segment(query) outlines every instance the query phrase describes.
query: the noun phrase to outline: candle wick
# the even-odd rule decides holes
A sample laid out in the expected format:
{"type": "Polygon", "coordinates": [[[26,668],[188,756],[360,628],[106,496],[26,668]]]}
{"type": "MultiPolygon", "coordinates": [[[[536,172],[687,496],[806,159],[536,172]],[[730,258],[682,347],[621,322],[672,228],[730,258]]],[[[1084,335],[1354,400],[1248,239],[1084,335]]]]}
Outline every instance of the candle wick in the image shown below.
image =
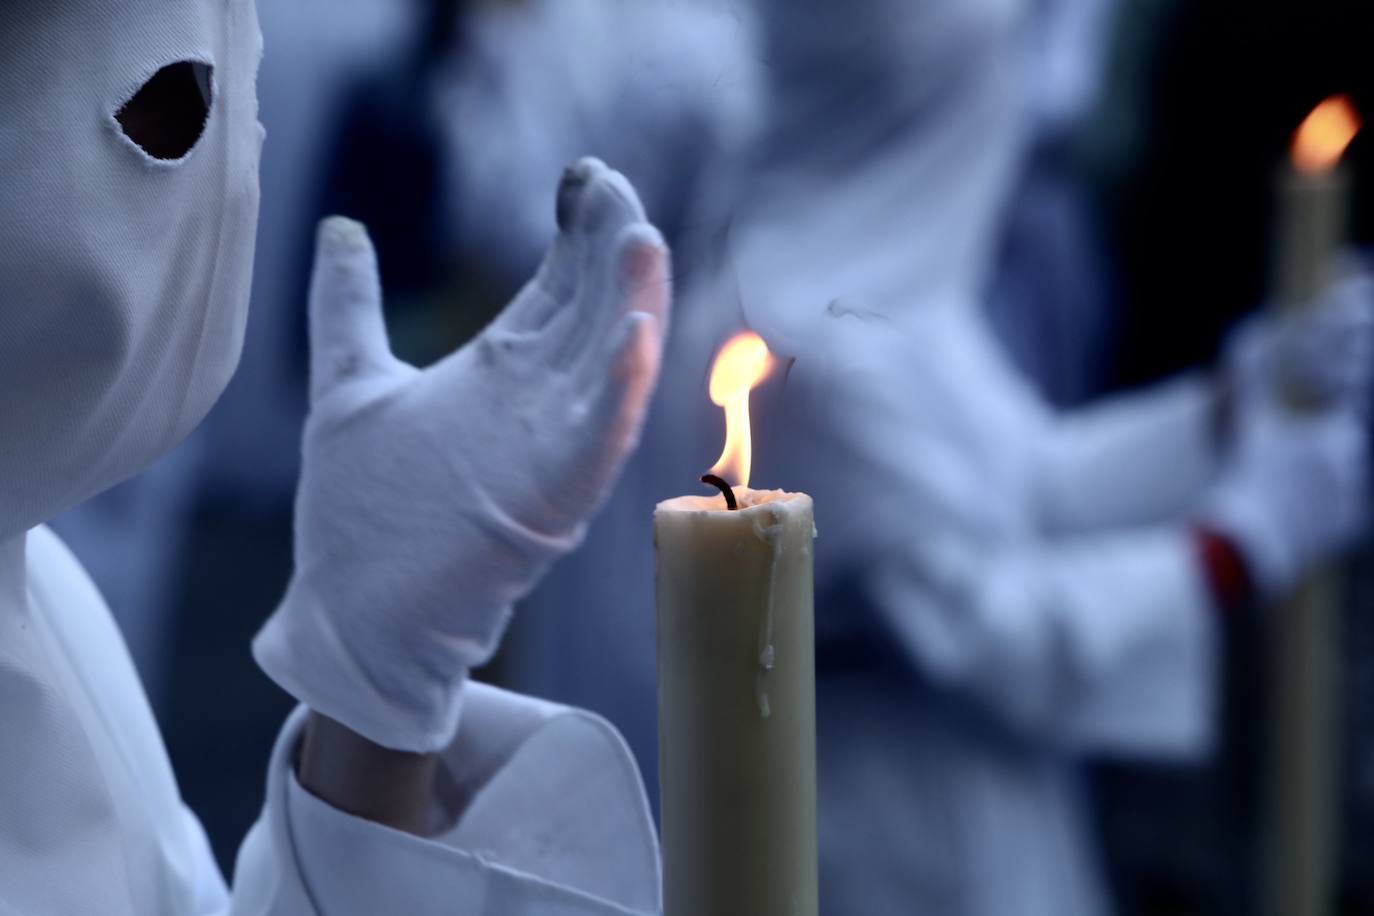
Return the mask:
{"type": "Polygon", "coordinates": [[[717,475],[711,474],[707,474],[700,478],[701,482],[719,488],[723,494],[727,505],[727,510],[738,510],[738,505],[732,489],[727,482],[717,475]]]}

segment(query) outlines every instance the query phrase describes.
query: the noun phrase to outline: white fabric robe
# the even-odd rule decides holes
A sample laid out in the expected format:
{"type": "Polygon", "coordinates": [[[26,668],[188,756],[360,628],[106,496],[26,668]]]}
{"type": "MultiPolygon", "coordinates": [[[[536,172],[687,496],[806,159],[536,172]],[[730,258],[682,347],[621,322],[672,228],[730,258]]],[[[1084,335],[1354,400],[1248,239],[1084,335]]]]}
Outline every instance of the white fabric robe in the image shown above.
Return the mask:
{"type": "Polygon", "coordinates": [[[374,916],[385,913],[532,916],[653,913],[659,909],[657,842],[636,769],[619,735],[600,718],[472,683],[462,725],[444,759],[443,791],[436,790],[435,809],[458,813],[446,831],[427,840],[344,814],[300,789],[292,766],[305,715],[300,709],[287,720],[269,763],[264,811],[240,850],[232,889],[219,873],[202,830],[181,799],[159,732],[117,628],[81,565],[52,532],[41,528],[0,545],[0,723],[0,913],[10,916],[374,916]]]}

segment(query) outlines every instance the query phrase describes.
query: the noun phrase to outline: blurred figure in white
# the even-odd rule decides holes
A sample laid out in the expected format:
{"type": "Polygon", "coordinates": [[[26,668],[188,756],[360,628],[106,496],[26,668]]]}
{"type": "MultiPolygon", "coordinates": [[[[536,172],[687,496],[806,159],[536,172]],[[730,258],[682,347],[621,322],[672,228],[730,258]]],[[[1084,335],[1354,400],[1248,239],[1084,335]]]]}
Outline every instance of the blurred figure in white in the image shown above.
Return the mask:
{"type": "MultiPolygon", "coordinates": [[[[1217,379],[1198,375],[1080,411],[1055,413],[1015,371],[990,332],[981,308],[995,249],[1032,124],[1034,5],[1016,0],[912,5],[874,0],[837,12],[825,3],[766,3],[774,96],[756,191],[738,211],[731,236],[746,319],[796,364],[756,475],[813,493],[818,506],[818,587],[844,596],[820,612],[831,630],[820,689],[823,898],[830,913],[1092,914],[1106,911],[1075,765],[1085,752],[1189,759],[1207,753],[1212,739],[1217,612],[1251,592],[1270,599],[1358,531],[1364,504],[1364,431],[1356,409],[1369,379],[1372,294],[1367,276],[1355,275],[1329,292],[1304,321],[1238,338],[1217,379]],[[1299,417],[1281,405],[1280,365],[1322,391],[1322,411],[1299,417]]],[[[683,345],[705,356],[721,333],[689,297],[683,345]]]]}
{"type": "Polygon", "coordinates": [[[529,273],[550,238],[545,202],[536,190],[555,180],[569,158],[594,153],[634,181],[649,212],[670,241],[681,236],[689,204],[697,197],[703,175],[738,148],[755,123],[757,70],[751,16],[733,4],[622,0],[447,0],[457,18],[451,50],[435,70],[434,97],[442,131],[451,210],[461,250],[481,253],[495,281],[510,285],[529,273]]]}
{"type": "Polygon", "coordinates": [[[1192,760],[1212,744],[1217,612],[1282,593],[1308,565],[1343,546],[1363,524],[1365,439],[1358,411],[1370,368],[1372,293],[1367,275],[1355,273],[1327,292],[1302,321],[1263,325],[1235,340],[1222,369],[1079,411],[1054,411],[1013,368],[983,315],[991,270],[1035,117],[1037,8],[1028,0],[809,2],[762,0],[768,112],[747,173],[711,186],[706,209],[729,216],[727,255],[713,276],[687,276],[661,397],[641,451],[583,550],[557,567],[543,594],[600,595],[575,622],[537,616],[541,689],[608,713],[626,732],[642,761],[654,759],[651,505],[688,488],[720,448],[722,418],[706,397],[703,374],[718,343],[745,322],[794,362],[784,390],[756,415],[754,486],[807,490],[816,498],[822,903],[826,914],[1096,914],[1110,910],[1094,856],[1076,764],[1086,752],[1192,760]],[[1321,410],[1301,416],[1282,406],[1281,373],[1320,391],[1321,410]],[[586,659],[596,658],[600,677],[586,678],[586,659]]]}
{"type": "Polygon", "coordinates": [[[1029,138],[1003,222],[1004,229],[986,299],[990,321],[1015,364],[1054,406],[1077,406],[1102,389],[1109,370],[1109,339],[1113,330],[1112,275],[1091,188],[1085,126],[1097,105],[1104,80],[1106,48],[1115,33],[1112,0],[1036,0],[1030,57],[1029,138]]]}

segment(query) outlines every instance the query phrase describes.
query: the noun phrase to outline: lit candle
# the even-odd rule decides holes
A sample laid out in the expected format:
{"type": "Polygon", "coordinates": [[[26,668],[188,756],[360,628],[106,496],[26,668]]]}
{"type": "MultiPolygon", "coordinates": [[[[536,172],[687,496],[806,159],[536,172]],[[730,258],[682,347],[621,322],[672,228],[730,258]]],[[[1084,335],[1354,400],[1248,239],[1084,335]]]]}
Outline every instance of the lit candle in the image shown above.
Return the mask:
{"type": "MultiPolygon", "coordinates": [[[[1264,870],[1272,882],[1265,894],[1270,913],[1294,916],[1327,912],[1332,904],[1336,842],[1338,838],[1339,711],[1340,579],[1333,569],[1313,573],[1277,612],[1274,626],[1273,755],[1270,815],[1270,867],[1264,870]]],[[[1323,102],[1305,120],[1294,136],[1291,163],[1280,179],[1280,208],[1274,284],[1279,309],[1295,309],[1313,300],[1331,279],[1336,253],[1345,242],[1349,179],[1339,160],[1360,127],[1358,115],[1347,98],[1336,96],[1323,102]]],[[[1312,409],[1311,394],[1291,383],[1286,393],[1295,410],[1312,409]]]]}
{"type": "Polygon", "coordinates": [[[1293,139],[1291,161],[1280,179],[1280,212],[1275,283],[1281,306],[1291,308],[1303,305],[1320,293],[1329,280],[1334,255],[1345,242],[1350,185],[1348,172],[1340,165],[1341,157],[1361,127],[1358,115],[1347,97],[1337,95],[1321,103],[1301,124],[1293,139]]]}
{"type": "Polygon", "coordinates": [[[818,913],[815,751],[815,697],[812,554],[815,531],[809,495],[748,489],[751,456],[748,394],[768,373],[774,361],[758,335],[740,334],[724,346],[711,373],[710,397],[726,411],[726,450],[705,479],[722,490],[715,496],[685,496],[659,503],[655,513],[664,915],[669,916],[814,916],[818,913]]]}

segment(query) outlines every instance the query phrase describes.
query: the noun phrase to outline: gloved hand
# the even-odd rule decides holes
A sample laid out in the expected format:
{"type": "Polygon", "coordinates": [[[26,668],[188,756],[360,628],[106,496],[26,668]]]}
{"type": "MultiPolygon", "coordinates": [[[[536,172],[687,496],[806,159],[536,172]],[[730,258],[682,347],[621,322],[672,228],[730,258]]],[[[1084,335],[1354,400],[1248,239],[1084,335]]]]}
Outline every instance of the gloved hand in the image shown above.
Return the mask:
{"type": "Polygon", "coordinates": [[[1275,388],[1293,407],[1311,408],[1341,404],[1365,410],[1374,380],[1374,274],[1356,267],[1353,259],[1344,274],[1313,302],[1279,316],[1254,320],[1240,330],[1228,349],[1225,362],[1226,379],[1243,410],[1246,400],[1272,395],[1275,388]]]}
{"type": "Polygon", "coordinates": [[[1240,550],[1258,594],[1269,599],[1292,587],[1307,568],[1350,543],[1364,525],[1366,519],[1368,447],[1363,417],[1374,368],[1374,282],[1367,273],[1351,273],[1310,305],[1280,318],[1259,321],[1244,329],[1233,343],[1226,364],[1233,397],[1233,434],[1221,477],[1204,505],[1202,524],[1229,537],[1240,550]]]}
{"type": "Polygon", "coordinates": [[[1243,557],[1257,595],[1273,599],[1292,587],[1309,567],[1347,545],[1360,532],[1366,521],[1368,452],[1365,427],[1359,415],[1347,408],[1329,408],[1313,413],[1299,413],[1275,400],[1255,403],[1239,419],[1238,440],[1219,480],[1205,502],[1201,518],[1203,525],[1230,538],[1243,557]]]}
{"type": "Polygon", "coordinates": [[[388,748],[426,753],[447,745],[455,732],[465,674],[494,654],[514,602],[531,588],[552,561],[575,546],[635,445],[658,371],[670,300],[668,254],[627,181],[594,159],[584,159],[567,171],[558,192],[558,236],[536,276],[490,326],[459,351],[424,371],[402,363],[390,353],[381,312],[381,293],[374,253],[363,226],[337,218],[322,223],[311,293],[311,409],[305,430],[303,468],[296,509],[295,570],[285,597],[254,643],[255,658],[269,675],[304,704],[388,748]]]}

